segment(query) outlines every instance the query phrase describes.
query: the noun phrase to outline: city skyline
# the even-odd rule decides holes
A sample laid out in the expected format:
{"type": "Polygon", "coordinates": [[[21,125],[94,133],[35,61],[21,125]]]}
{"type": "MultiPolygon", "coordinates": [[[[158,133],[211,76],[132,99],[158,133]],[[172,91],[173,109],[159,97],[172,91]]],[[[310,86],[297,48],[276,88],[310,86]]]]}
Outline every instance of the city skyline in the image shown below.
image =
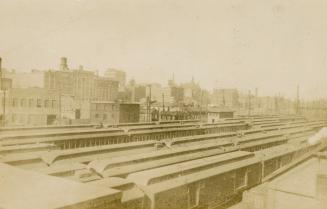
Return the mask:
{"type": "Polygon", "coordinates": [[[314,2],[302,1],[282,1],[262,2],[255,0],[245,3],[239,0],[227,1],[206,1],[199,3],[195,1],[179,1],[151,1],[145,0],[136,2],[130,1],[55,1],[5,1],[1,1],[0,14],[1,35],[0,40],[1,47],[0,51],[4,68],[15,69],[19,72],[35,69],[45,70],[57,67],[58,57],[67,56],[73,69],[82,64],[87,69],[95,69],[102,73],[109,68],[123,69],[129,77],[141,82],[151,81],[165,84],[174,72],[176,81],[183,82],[190,81],[193,76],[204,89],[223,88],[235,88],[247,91],[259,88],[259,94],[274,96],[280,93],[293,100],[296,96],[296,86],[300,85],[301,97],[305,99],[327,98],[325,78],[327,63],[326,53],[327,49],[326,32],[326,2],[319,0],[314,2]]]}
{"type": "MultiPolygon", "coordinates": [[[[236,87],[225,87],[218,84],[216,79],[216,85],[209,89],[202,86],[202,84],[197,81],[193,76],[188,80],[183,81],[175,79],[174,72],[167,80],[160,82],[146,80],[140,81],[134,79],[127,75],[126,76],[127,80],[126,81],[126,86],[128,86],[130,81],[134,81],[137,85],[146,86],[150,84],[153,85],[159,85],[162,87],[168,87],[170,81],[174,81],[176,86],[182,86],[185,84],[195,82],[193,83],[199,85],[201,89],[212,93],[216,90],[222,89],[231,90],[235,89],[239,93],[247,96],[250,94],[253,96],[264,97],[268,97],[285,98],[296,101],[297,97],[297,87],[300,91],[300,85],[295,86],[295,92],[293,97],[285,96],[284,92],[279,92],[275,94],[271,95],[267,94],[261,94],[259,86],[252,89],[243,89],[236,87]]],[[[62,70],[61,68],[61,64],[58,59],[57,67],[50,68],[46,69],[32,69],[29,71],[16,71],[15,69],[7,68],[2,66],[2,70],[5,70],[2,76],[5,77],[6,73],[5,71],[10,74],[14,73],[14,74],[18,73],[19,74],[23,73],[27,78],[29,74],[34,74],[38,72],[42,72],[45,73],[50,70],[58,71],[62,70]]],[[[108,70],[118,70],[124,72],[124,69],[114,68],[108,68],[104,70],[99,75],[99,70],[89,69],[85,69],[84,65],[78,65],[71,67],[69,61],[67,61],[67,70],[80,70],[80,69],[92,72],[96,75],[107,77],[106,72],[108,70]]],[[[326,98],[319,98],[311,99],[303,98],[299,94],[299,99],[303,101],[311,101],[320,100],[326,98]]],[[[42,82],[37,82],[34,87],[39,87],[43,88],[44,79],[42,79],[42,82]]],[[[28,85],[25,80],[23,86],[34,86],[32,85],[28,85]]],[[[65,57],[61,57],[61,59],[68,59],[65,57]]],[[[34,82],[36,82],[35,79],[34,77],[34,82]]],[[[21,88],[23,87],[18,87],[21,88]]]]}

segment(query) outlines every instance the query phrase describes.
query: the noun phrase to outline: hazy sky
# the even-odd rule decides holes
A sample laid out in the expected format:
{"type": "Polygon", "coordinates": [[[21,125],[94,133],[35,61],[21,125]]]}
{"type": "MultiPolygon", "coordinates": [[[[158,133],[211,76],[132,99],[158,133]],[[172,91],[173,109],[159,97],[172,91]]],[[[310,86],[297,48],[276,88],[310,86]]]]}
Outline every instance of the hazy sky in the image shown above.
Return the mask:
{"type": "Polygon", "coordinates": [[[130,78],[134,78],[138,81],[147,81],[164,83],[174,74],[177,81],[191,80],[192,76],[204,87],[209,89],[215,87],[237,88],[247,90],[259,87],[259,94],[275,95],[279,92],[286,96],[295,97],[296,85],[300,84],[302,96],[308,98],[327,97],[327,0],[87,0],[51,0],[0,0],[0,55],[3,59],[3,67],[23,71],[28,71],[33,68],[38,69],[58,68],[60,56],[67,56],[70,67],[74,68],[81,64],[86,68],[99,70],[101,72],[110,67],[124,69],[130,78]]]}

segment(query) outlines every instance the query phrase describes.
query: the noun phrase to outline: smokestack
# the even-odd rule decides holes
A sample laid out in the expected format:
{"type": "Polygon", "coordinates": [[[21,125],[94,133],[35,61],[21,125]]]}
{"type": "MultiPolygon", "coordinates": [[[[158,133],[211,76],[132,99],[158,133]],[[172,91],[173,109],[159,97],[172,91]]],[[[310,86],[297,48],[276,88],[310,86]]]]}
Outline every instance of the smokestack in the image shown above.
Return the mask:
{"type": "Polygon", "coordinates": [[[66,57],[61,57],[60,68],[60,70],[68,70],[67,59],[66,57]]]}

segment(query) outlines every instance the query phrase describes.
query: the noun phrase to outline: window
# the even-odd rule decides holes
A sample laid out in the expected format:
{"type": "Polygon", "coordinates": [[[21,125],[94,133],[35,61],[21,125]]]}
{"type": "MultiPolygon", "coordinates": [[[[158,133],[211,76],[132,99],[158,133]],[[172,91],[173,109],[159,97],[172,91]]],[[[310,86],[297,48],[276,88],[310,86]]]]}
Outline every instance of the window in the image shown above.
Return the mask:
{"type": "Polygon", "coordinates": [[[13,98],[12,101],[12,107],[17,107],[18,105],[18,99],[17,98],[13,98]]]}
{"type": "Polygon", "coordinates": [[[20,101],[20,105],[21,107],[25,107],[26,103],[26,100],[25,99],[21,99],[20,101]]]}
{"type": "Polygon", "coordinates": [[[56,100],[52,100],[52,108],[55,108],[56,106],[56,100]]]}
{"type": "Polygon", "coordinates": [[[20,115],[20,123],[24,123],[25,119],[25,115],[20,115]]]}
{"type": "Polygon", "coordinates": [[[188,188],[188,208],[193,208],[199,205],[200,190],[204,187],[204,185],[200,183],[196,183],[194,184],[190,184],[188,188]]]}
{"type": "Polygon", "coordinates": [[[99,118],[99,114],[95,114],[95,118],[99,118]]]}
{"type": "Polygon", "coordinates": [[[239,189],[247,185],[247,170],[245,169],[240,169],[236,171],[235,184],[235,189],[239,189]]]}
{"type": "Polygon", "coordinates": [[[16,114],[12,114],[12,121],[14,124],[17,120],[17,115],[16,114]]]}
{"type": "Polygon", "coordinates": [[[48,108],[49,106],[49,100],[45,100],[44,103],[44,107],[48,108]]]}
{"type": "Polygon", "coordinates": [[[34,105],[34,100],[33,99],[29,99],[29,107],[33,107],[34,105]]]}
{"type": "Polygon", "coordinates": [[[107,118],[107,114],[103,114],[103,119],[106,120],[107,118]]]}
{"type": "Polygon", "coordinates": [[[37,99],[37,107],[40,108],[42,106],[41,101],[42,103],[41,99],[37,99]]]}

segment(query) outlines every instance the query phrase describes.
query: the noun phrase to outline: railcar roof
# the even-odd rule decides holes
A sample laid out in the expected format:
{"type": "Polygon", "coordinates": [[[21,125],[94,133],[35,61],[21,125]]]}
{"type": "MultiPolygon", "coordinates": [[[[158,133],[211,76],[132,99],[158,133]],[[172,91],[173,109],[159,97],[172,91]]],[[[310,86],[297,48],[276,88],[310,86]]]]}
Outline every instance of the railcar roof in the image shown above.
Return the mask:
{"type": "Polygon", "coordinates": [[[43,143],[38,143],[40,144],[25,144],[21,145],[5,146],[0,146],[0,153],[2,152],[6,152],[11,151],[27,149],[40,148],[52,148],[56,147],[56,145],[43,143]]]}
{"type": "Polygon", "coordinates": [[[281,145],[273,147],[269,149],[260,150],[255,152],[255,155],[258,156],[262,157],[265,160],[271,159],[276,157],[281,156],[286,154],[291,153],[306,147],[310,146],[312,145],[306,144],[295,144],[297,145],[289,144],[283,144],[285,145],[281,145]]]}
{"type": "Polygon", "coordinates": [[[79,163],[69,163],[65,164],[58,164],[43,168],[35,169],[34,170],[41,173],[49,175],[54,175],[58,173],[60,173],[72,171],[86,169],[86,165],[79,163]]]}
{"type": "Polygon", "coordinates": [[[237,135],[236,132],[223,132],[225,133],[211,134],[197,135],[193,136],[181,137],[174,138],[170,141],[171,145],[181,144],[188,143],[194,141],[202,141],[206,140],[223,138],[232,137],[237,135]]]}
{"type": "Polygon", "coordinates": [[[216,143],[208,143],[199,145],[183,147],[180,147],[172,149],[161,150],[145,153],[141,153],[127,156],[123,156],[109,159],[100,160],[96,160],[90,163],[88,166],[91,167],[97,171],[101,173],[102,172],[108,167],[115,165],[120,165],[129,163],[130,164],[137,161],[144,160],[149,160],[159,158],[163,158],[172,156],[177,155],[182,155],[183,153],[187,153],[206,150],[207,149],[212,149],[220,147],[225,144],[231,142],[224,142],[220,143],[214,142],[216,143]]]}
{"type": "MultiPolygon", "coordinates": [[[[139,184],[143,185],[147,185],[151,180],[166,176],[173,175],[178,173],[186,175],[187,171],[195,169],[200,167],[204,167],[208,165],[213,165],[218,163],[229,162],[229,160],[244,158],[253,157],[254,155],[253,153],[242,151],[237,151],[229,153],[208,157],[185,162],[166,166],[153,169],[139,172],[130,174],[128,178],[139,184]]],[[[196,171],[193,173],[198,173],[202,171],[196,171]]],[[[175,178],[179,178],[176,175],[175,178]]]]}
{"type": "Polygon", "coordinates": [[[199,181],[207,179],[211,177],[217,176],[231,171],[234,170],[252,165],[260,162],[261,161],[257,158],[251,158],[243,160],[242,160],[235,162],[222,165],[218,167],[212,168],[195,173],[190,173],[192,174],[187,175],[161,182],[146,186],[144,189],[148,195],[154,194],[166,191],[185,185],[199,181]]]}
{"type": "Polygon", "coordinates": [[[90,182],[87,184],[98,185],[105,186],[111,188],[115,188],[125,186],[130,186],[134,185],[134,182],[133,182],[128,179],[117,177],[110,177],[106,178],[103,178],[103,179],[90,182]]]}
{"type": "Polygon", "coordinates": [[[113,189],[94,186],[80,183],[56,177],[49,176],[26,170],[20,169],[1,163],[0,168],[1,181],[0,182],[0,203],[1,207],[15,209],[42,209],[46,208],[51,209],[55,209],[64,207],[75,206],[80,203],[98,199],[115,200],[121,198],[121,192],[113,189]]]}
{"type": "Polygon", "coordinates": [[[230,149],[227,151],[223,149],[219,148],[215,148],[217,149],[213,149],[199,152],[186,154],[179,156],[174,156],[167,158],[159,159],[135,164],[116,167],[109,169],[103,172],[102,174],[104,177],[111,176],[123,176],[140,171],[151,169],[174,164],[202,158],[221,154],[228,152],[236,151],[236,149],[230,149]]]}
{"type": "Polygon", "coordinates": [[[140,142],[136,142],[126,143],[116,144],[97,146],[72,149],[60,150],[42,151],[38,152],[20,153],[13,155],[4,156],[0,161],[3,162],[7,162],[32,159],[40,159],[46,163],[50,164],[56,161],[59,157],[64,156],[74,155],[85,154],[90,154],[93,152],[97,152],[106,150],[107,151],[115,151],[130,149],[134,147],[134,148],[146,146],[153,146],[154,142],[155,141],[142,141],[140,142]]]}

